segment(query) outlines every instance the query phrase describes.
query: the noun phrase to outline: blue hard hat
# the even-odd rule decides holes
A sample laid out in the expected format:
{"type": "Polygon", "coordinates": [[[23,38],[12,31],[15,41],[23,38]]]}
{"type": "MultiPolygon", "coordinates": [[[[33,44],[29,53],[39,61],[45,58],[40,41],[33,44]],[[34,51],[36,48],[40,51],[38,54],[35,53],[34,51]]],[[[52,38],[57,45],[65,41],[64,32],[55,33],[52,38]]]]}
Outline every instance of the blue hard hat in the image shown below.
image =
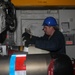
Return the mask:
{"type": "Polygon", "coordinates": [[[55,18],[51,17],[48,17],[44,20],[43,25],[44,26],[57,26],[57,22],[55,18]]]}

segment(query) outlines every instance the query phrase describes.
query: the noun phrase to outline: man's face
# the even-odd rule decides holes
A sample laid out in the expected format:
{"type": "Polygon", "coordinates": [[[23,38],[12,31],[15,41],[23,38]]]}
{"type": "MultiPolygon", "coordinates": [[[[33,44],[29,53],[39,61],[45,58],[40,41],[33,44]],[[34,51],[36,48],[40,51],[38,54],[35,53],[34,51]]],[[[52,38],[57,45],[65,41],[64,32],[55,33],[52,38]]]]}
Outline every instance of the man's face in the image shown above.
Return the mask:
{"type": "Polygon", "coordinates": [[[48,35],[51,35],[54,29],[52,26],[44,26],[43,28],[44,32],[48,35]]]}

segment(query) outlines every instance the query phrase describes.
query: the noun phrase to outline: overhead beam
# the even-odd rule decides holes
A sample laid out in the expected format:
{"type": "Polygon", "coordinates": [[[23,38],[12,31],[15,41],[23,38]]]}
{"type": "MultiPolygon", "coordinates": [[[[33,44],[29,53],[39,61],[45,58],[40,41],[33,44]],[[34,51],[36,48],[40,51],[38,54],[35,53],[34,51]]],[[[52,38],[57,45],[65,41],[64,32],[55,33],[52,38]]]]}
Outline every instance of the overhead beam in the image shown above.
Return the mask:
{"type": "Polygon", "coordinates": [[[12,3],[17,7],[28,7],[26,6],[31,7],[29,6],[34,7],[47,6],[63,6],[72,7],[73,6],[74,8],[75,4],[75,0],[11,0],[12,3]]]}

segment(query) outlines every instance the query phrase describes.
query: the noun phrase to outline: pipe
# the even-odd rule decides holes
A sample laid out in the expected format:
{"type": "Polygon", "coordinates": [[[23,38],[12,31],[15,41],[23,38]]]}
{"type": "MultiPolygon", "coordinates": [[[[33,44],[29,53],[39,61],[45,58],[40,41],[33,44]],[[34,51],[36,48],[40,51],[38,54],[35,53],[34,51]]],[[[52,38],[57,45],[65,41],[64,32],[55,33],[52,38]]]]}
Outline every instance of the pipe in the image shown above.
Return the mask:
{"type": "MultiPolygon", "coordinates": [[[[28,56],[27,54],[26,61],[24,61],[23,65],[26,65],[26,70],[23,71],[26,71],[26,74],[22,73],[25,75],[73,75],[73,68],[72,63],[70,59],[67,55],[61,54],[29,54],[28,56]],[[52,72],[53,74],[50,73],[51,71],[52,68],[52,72]]],[[[10,64],[9,66],[10,62],[10,56],[0,56],[0,75],[10,75],[10,68],[9,70],[10,64]]],[[[21,59],[23,58],[20,58],[20,61],[17,63],[20,64],[21,59]]],[[[17,65],[19,66],[17,67],[21,67],[21,65],[17,65]]],[[[19,54],[20,56],[21,54],[22,53],[19,54]]],[[[25,55],[24,52],[23,54],[25,55]]],[[[18,55],[18,54],[14,54],[17,55],[18,55]]],[[[17,57],[16,60],[17,62],[17,57]]],[[[16,66],[16,61],[15,64],[16,66]]],[[[15,71],[17,71],[16,69],[15,71]]],[[[16,75],[15,73],[14,75],[16,75]]]]}
{"type": "MultiPolygon", "coordinates": [[[[50,54],[32,54],[34,55],[31,54],[27,56],[27,58],[26,62],[23,63],[26,64],[26,74],[29,75],[36,75],[34,74],[39,75],[47,75],[47,72],[48,66],[50,62],[51,58],[50,54]]],[[[0,56],[0,75],[9,75],[9,68],[10,56],[0,56]]]]}
{"type": "Polygon", "coordinates": [[[51,59],[51,55],[49,54],[41,54],[37,55],[39,54],[35,55],[36,54],[32,55],[28,55],[27,57],[26,66],[27,70],[26,68],[27,72],[27,75],[47,75],[48,71],[48,67],[51,59]]]}

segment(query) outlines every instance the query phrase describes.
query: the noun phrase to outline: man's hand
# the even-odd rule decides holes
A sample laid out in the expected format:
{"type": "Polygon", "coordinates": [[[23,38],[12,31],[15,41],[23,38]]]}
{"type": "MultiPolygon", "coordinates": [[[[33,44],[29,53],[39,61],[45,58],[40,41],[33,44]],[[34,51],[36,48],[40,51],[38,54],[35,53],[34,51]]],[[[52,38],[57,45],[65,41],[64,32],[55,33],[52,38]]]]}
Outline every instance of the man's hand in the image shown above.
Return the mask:
{"type": "Polygon", "coordinates": [[[31,39],[31,35],[26,32],[22,34],[23,41],[24,40],[30,40],[31,39]]]}
{"type": "Polygon", "coordinates": [[[25,46],[28,47],[29,47],[29,44],[34,44],[34,41],[32,40],[33,36],[31,33],[32,32],[26,29],[25,30],[25,31],[22,35],[23,40],[25,40],[25,46]]]}
{"type": "Polygon", "coordinates": [[[27,40],[25,42],[25,46],[28,47],[29,47],[29,45],[31,41],[31,35],[28,33],[26,32],[22,34],[23,40],[27,40]]]}
{"type": "Polygon", "coordinates": [[[31,30],[26,28],[25,27],[25,32],[22,34],[23,40],[30,40],[32,37],[31,30]]]}

